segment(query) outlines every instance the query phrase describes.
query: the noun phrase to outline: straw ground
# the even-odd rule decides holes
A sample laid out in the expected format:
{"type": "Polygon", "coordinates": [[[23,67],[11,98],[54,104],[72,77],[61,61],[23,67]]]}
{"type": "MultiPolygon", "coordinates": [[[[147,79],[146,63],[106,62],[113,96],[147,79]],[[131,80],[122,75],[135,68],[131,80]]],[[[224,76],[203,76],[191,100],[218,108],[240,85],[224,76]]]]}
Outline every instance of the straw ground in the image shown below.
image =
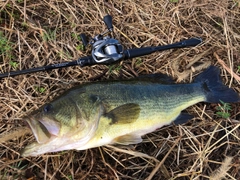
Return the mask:
{"type": "Polygon", "coordinates": [[[85,32],[89,37],[98,34],[106,28],[102,20],[104,15],[112,14],[115,31],[115,37],[127,48],[169,44],[192,37],[201,37],[204,41],[199,47],[164,51],[126,61],[113,65],[98,65],[84,68],[74,67],[1,79],[0,88],[0,173],[1,179],[107,179],[240,179],[240,159],[239,155],[240,147],[240,111],[239,104],[208,104],[200,103],[186,110],[196,118],[183,125],[177,126],[171,125],[144,136],[144,142],[130,147],[120,147],[110,146],[91,149],[84,151],[67,151],[56,153],[51,153],[33,158],[22,158],[19,154],[20,150],[34,140],[22,117],[55,97],[70,87],[90,81],[112,79],[129,78],[144,74],[163,73],[173,76],[177,82],[189,82],[200,72],[211,64],[220,67],[222,78],[225,84],[240,92],[240,0],[192,0],[188,1],[180,0],[139,1],[135,0],[117,1],[73,1],[67,0],[61,1],[53,0],[49,1],[41,0],[0,0],[0,73],[36,67],[73,60],[90,54],[90,46],[84,52],[78,35],[85,32]]]}

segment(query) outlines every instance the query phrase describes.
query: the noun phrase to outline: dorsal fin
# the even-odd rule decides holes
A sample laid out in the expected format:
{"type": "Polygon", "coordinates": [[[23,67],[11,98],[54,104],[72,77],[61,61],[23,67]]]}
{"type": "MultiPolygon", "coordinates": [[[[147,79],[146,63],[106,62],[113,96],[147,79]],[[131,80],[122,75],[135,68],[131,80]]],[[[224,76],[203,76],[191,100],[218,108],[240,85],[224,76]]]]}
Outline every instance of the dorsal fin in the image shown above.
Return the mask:
{"type": "Polygon", "coordinates": [[[145,81],[154,83],[169,84],[173,84],[175,83],[174,79],[170,76],[169,76],[166,74],[158,73],[154,73],[156,74],[149,74],[141,75],[135,78],[134,78],[130,80],[134,80],[145,81]]]}

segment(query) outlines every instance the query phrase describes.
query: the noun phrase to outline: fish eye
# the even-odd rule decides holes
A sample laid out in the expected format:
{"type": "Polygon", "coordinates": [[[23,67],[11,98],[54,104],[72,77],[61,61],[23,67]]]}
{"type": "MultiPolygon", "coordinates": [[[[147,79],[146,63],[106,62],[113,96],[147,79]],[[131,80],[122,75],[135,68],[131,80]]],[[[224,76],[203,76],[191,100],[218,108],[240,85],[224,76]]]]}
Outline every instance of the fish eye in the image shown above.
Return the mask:
{"type": "Polygon", "coordinates": [[[52,104],[46,104],[43,108],[43,110],[46,114],[48,112],[53,108],[52,104]]]}
{"type": "Polygon", "coordinates": [[[94,95],[90,95],[90,100],[94,103],[100,100],[100,98],[98,96],[94,95]]]}

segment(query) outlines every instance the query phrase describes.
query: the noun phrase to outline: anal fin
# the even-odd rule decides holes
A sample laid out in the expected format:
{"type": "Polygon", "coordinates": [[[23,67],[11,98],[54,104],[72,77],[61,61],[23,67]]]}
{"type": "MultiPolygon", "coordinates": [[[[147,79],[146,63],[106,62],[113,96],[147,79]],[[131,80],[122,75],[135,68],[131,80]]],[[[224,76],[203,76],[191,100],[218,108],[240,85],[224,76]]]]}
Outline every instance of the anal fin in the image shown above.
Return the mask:
{"type": "Polygon", "coordinates": [[[120,144],[123,145],[136,144],[142,142],[142,140],[141,136],[132,134],[125,134],[127,135],[120,136],[114,139],[114,143],[120,144]]]}
{"type": "Polygon", "coordinates": [[[173,123],[177,125],[186,123],[186,122],[194,117],[194,116],[191,115],[187,113],[181,113],[174,121],[173,123]]]}

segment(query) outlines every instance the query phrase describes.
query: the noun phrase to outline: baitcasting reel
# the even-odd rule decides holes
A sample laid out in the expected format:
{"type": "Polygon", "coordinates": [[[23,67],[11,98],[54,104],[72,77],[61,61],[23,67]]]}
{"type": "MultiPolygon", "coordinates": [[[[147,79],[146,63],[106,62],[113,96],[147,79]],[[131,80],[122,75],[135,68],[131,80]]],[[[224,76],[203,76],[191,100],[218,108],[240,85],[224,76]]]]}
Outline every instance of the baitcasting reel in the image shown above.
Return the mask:
{"type": "MultiPolygon", "coordinates": [[[[110,63],[123,59],[123,47],[119,42],[119,41],[108,36],[103,37],[105,36],[104,35],[109,33],[113,33],[112,17],[110,15],[106,15],[103,19],[107,27],[107,31],[94,37],[90,42],[90,43],[92,46],[92,53],[91,53],[93,60],[97,63],[110,63]]],[[[80,34],[83,44],[85,47],[87,44],[87,40],[85,34],[80,34]]]]}

